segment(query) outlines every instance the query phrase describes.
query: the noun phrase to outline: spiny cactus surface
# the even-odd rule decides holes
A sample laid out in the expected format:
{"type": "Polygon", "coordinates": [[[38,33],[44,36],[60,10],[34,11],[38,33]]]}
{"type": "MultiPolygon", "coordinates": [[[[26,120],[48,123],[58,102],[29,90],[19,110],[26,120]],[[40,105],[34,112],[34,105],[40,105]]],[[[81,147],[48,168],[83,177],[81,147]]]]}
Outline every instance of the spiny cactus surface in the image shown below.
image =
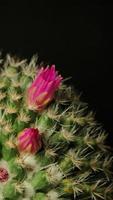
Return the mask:
{"type": "Polygon", "coordinates": [[[106,145],[106,140],[107,134],[100,124],[96,122],[93,112],[88,110],[88,105],[81,100],[72,87],[65,84],[65,80],[57,72],[54,65],[45,67],[36,64],[37,62],[37,57],[33,56],[30,62],[7,55],[5,59],[1,60],[0,75],[0,200],[75,200],[113,200],[113,178],[111,170],[113,157],[111,152],[106,145]]]}

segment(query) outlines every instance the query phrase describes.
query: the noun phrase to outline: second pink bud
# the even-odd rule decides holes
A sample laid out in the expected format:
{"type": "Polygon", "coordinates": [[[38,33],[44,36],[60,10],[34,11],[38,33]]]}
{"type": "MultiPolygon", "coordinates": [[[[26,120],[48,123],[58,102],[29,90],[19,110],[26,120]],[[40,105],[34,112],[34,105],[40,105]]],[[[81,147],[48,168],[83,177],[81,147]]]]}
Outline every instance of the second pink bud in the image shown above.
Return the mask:
{"type": "Polygon", "coordinates": [[[41,148],[42,144],[41,139],[41,135],[39,133],[38,129],[32,128],[27,128],[25,129],[21,132],[18,134],[17,141],[17,147],[20,153],[25,153],[34,154],[41,148]]]}

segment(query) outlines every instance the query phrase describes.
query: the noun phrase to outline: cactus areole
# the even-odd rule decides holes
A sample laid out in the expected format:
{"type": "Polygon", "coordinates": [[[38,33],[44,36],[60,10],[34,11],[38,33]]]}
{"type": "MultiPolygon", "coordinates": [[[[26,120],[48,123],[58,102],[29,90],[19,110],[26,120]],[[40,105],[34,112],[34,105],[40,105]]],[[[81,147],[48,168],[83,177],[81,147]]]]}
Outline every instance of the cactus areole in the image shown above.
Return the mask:
{"type": "Polygon", "coordinates": [[[89,110],[87,103],[83,102],[78,94],[74,91],[73,87],[67,85],[58,71],[56,71],[55,65],[49,66],[44,66],[38,63],[37,56],[33,56],[30,62],[8,55],[5,58],[0,60],[1,67],[0,70],[0,199],[3,200],[83,200],[113,200],[113,173],[112,175],[113,158],[112,151],[106,145],[106,141],[107,133],[96,120],[93,112],[89,110]]]}

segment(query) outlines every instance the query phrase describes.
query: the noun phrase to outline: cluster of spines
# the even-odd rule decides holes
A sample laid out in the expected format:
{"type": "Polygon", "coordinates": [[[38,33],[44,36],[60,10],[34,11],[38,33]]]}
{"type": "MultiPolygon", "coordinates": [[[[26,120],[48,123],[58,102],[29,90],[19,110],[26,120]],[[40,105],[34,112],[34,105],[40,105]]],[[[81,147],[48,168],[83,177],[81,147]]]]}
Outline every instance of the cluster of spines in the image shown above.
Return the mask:
{"type": "Polygon", "coordinates": [[[16,61],[8,55],[3,67],[1,70],[0,97],[0,139],[2,147],[2,163],[4,158],[6,167],[10,172],[11,178],[3,188],[3,197],[13,199],[19,197],[21,200],[21,195],[28,199],[32,199],[32,195],[35,200],[51,200],[54,195],[54,200],[63,199],[93,199],[95,200],[100,199],[105,199],[112,200],[113,191],[112,187],[111,174],[112,157],[108,152],[104,142],[106,138],[106,132],[96,123],[92,112],[87,112],[87,105],[81,102],[78,96],[74,94],[70,87],[63,85],[61,87],[56,95],[55,100],[47,109],[40,113],[35,113],[27,108],[25,100],[25,90],[31,82],[36,72],[35,64],[36,62],[36,57],[33,58],[28,66],[26,60],[20,61],[16,61]],[[38,127],[43,137],[43,149],[34,156],[20,155],[19,154],[15,146],[15,142],[16,134],[29,126],[38,127]],[[31,188],[31,192],[29,195],[28,188],[31,188]],[[9,187],[11,191],[9,195],[9,187]]]}

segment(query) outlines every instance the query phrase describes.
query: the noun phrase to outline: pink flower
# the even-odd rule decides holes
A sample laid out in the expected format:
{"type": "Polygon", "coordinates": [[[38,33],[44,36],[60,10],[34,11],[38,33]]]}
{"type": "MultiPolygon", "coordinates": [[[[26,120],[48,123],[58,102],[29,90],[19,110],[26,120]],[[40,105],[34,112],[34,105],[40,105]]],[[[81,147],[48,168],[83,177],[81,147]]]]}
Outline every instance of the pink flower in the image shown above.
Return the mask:
{"type": "Polygon", "coordinates": [[[30,109],[41,110],[54,98],[55,91],[58,89],[61,82],[63,78],[62,79],[61,75],[58,75],[58,73],[55,69],[55,65],[50,66],[52,67],[47,67],[44,69],[43,67],[39,70],[37,75],[35,79],[31,85],[28,89],[27,98],[27,102],[30,109]]]}
{"type": "Polygon", "coordinates": [[[38,129],[31,128],[27,128],[25,129],[21,132],[19,134],[17,138],[17,147],[20,153],[22,153],[20,152],[34,154],[41,148],[42,144],[41,139],[41,135],[39,133],[38,129]]]}
{"type": "Polygon", "coordinates": [[[1,168],[0,166],[0,182],[6,182],[8,180],[9,176],[8,172],[5,168],[1,168]]]}

